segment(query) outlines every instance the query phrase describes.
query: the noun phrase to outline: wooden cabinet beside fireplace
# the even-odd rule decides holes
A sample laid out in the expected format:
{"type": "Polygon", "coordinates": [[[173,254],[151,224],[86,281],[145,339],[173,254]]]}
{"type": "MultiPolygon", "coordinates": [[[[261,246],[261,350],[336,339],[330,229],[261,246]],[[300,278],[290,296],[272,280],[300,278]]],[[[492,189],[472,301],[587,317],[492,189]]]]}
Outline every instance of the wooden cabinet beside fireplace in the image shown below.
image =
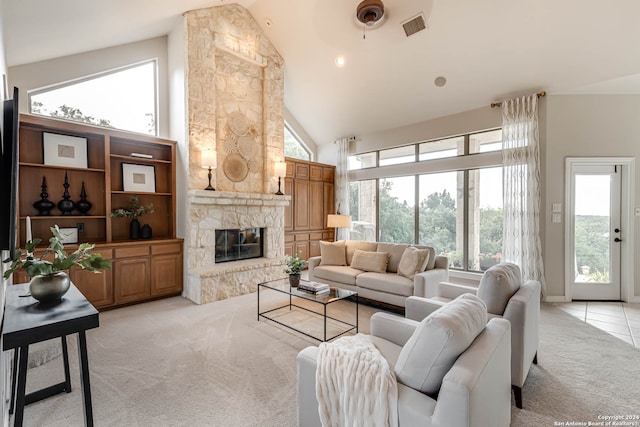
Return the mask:
{"type": "Polygon", "coordinates": [[[327,215],[335,212],[334,199],[334,186],[335,166],[290,158],[286,158],[287,168],[287,174],[284,181],[284,193],[292,196],[291,204],[285,209],[285,254],[290,255],[297,251],[301,252],[302,257],[306,259],[310,257],[320,255],[320,240],[333,240],[334,230],[326,227],[327,215]]]}
{"type": "MultiPolygon", "coordinates": [[[[112,261],[112,270],[97,274],[74,269],[69,272],[73,282],[94,306],[103,309],[182,293],[183,284],[183,240],[176,238],[176,145],[174,141],[149,136],[48,118],[23,114],[20,118],[19,226],[18,241],[20,247],[24,248],[26,216],[30,217],[34,236],[43,240],[36,252],[36,256],[43,251],[50,236],[49,228],[55,224],[61,227],[75,227],[82,223],[83,231],[78,233],[78,241],[96,243],[96,251],[112,261]],[[87,139],[87,168],[45,165],[43,140],[45,132],[87,139]],[[61,198],[65,172],[69,179],[71,200],[78,201],[81,184],[85,184],[87,199],[94,205],[87,215],[62,215],[55,207],[49,216],[40,216],[33,203],[40,199],[42,177],[47,181],[48,200],[56,204],[61,198]],[[138,196],[142,205],[154,204],[155,212],[140,218],[141,225],[147,223],[152,227],[153,238],[145,240],[129,240],[129,220],[125,218],[111,218],[110,214],[114,209],[128,206],[132,196],[138,196]],[[156,192],[138,192],[124,191],[122,167],[124,163],[152,167],[156,192]],[[134,157],[130,153],[138,153],[146,157],[134,157]]],[[[14,283],[24,283],[29,279],[22,270],[14,274],[14,283]]],[[[73,251],[78,247],[72,244],[66,250],[73,251]]]]}

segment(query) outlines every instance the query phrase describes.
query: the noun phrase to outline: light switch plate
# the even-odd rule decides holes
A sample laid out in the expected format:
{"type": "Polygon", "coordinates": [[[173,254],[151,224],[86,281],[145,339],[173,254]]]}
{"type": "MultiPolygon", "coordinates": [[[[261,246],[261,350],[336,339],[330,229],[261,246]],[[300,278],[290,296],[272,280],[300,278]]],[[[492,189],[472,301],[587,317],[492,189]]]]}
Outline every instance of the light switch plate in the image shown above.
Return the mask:
{"type": "Polygon", "coordinates": [[[560,213],[561,211],[561,203],[553,203],[552,206],[552,211],[555,213],[560,213]]]}
{"type": "Polygon", "coordinates": [[[560,223],[561,221],[561,215],[559,214],[553,214],[552,217],[552,222],[555,223],[560,223]]]}

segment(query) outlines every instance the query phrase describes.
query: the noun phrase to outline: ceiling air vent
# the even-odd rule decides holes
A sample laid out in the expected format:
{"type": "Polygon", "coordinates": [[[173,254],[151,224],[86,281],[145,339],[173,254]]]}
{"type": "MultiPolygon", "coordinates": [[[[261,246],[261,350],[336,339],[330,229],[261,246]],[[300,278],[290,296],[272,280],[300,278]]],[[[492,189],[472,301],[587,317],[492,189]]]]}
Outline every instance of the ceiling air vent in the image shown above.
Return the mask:
{"type": "Polygon", "coordinates": [[[424,16],[421,12],[420,14],[406,21],[401,24],[407,37],[408,37],[427,28],[425,23],[424,16]]]}

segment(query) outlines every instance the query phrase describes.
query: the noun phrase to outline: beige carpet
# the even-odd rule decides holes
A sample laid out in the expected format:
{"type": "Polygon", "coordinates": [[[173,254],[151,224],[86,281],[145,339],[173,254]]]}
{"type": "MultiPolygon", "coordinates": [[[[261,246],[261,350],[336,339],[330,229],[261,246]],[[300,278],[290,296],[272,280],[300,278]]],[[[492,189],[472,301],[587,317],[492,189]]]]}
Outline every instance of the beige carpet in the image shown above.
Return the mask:
{"type": "MultiPolygon", "coordinates": [[[[295,358],[298,351],[315,342],[268,321],[256,321],[256,294],[251,294],[220,302],[199,306],[177,297],[100,313],[101,327],[88,332],[88,341],[95,424],[99,426],[293,426],[296,422],[296,369],[295,358]]],[[[512,426],[553,426],[555,421],[597,421],[597,415],[638,414],[640,397],[640,352],[629,345],[553,307],[543,305],[539,366],[533,368],[523,391],[525,410],[512,409],[512,426]]],[[[69,338],[73,392],[27,406],[25,410],[25,426],[82,426],[82,406],[74,338],[69,338]]],[[[62,379],[62,362],[58,359],[28,371],[28,389],[52,384],[62,379]]],[[[360,306],[360,332],[368,332],[368,319],[376,309],[360,306]]],[[[353,305],[342,301],[338,316],[353,316],[353,305]]],[[[301,316],[295,321],[317,331],[320,324],[301,316]]]]}

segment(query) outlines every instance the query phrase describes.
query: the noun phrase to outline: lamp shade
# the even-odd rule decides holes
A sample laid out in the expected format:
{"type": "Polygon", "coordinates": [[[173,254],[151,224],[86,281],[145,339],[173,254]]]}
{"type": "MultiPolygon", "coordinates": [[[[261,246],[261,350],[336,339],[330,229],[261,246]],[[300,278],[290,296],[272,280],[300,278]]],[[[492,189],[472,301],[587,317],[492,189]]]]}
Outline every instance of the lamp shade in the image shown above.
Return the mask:
{"type": "Polygon", "coordinates": [[[351,228],[351,216],[349,215],[329,214],[327,221],[327,227],[334,228],[351,228]]]}
{"type": "Polygon", "coordinates": [[[202,168],[210,168],[215,169],[217,166],[217,156],[215,151],[210,149],[206,149],[201,151],[201,164],[202,168]]]}
{"type": "Polygon", "coordinates": [[[277,177],[284,177],[286,174],[286,166],[287,168],[286,162],[276,162],[274,166],[274,175],[277,177]]]}

